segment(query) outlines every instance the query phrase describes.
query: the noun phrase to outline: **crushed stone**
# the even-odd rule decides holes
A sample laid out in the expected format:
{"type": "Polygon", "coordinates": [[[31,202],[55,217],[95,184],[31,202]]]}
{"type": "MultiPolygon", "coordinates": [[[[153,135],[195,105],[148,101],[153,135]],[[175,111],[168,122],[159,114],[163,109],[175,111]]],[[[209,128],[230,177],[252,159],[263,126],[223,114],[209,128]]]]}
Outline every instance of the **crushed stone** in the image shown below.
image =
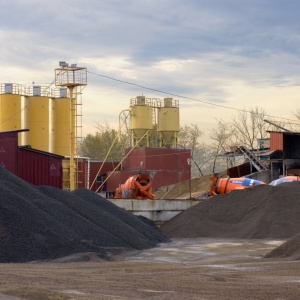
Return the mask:
{"type": "Polygon", "coordinates": [[[87,189],[80,189],[70,192],[46,186],[37,187],[26,182],[11,173],[0,166],[0,263],[38,261],[55,259],[77,253],[96,252],[102,259],[109,259],[111,253],[128,249],[135,249],[139,250],[151,248],[169,240],[157,227],[148,225],[137,217],[116,206],[104,198],[87,189]]]}
{"type": "Polygon", "coordinates": [[[243,190],[235,190],[227,194],[221,194],[200,202],[179,214],[172,219],[161,226],[160,229],[171,238],[192,238],[203,237],[226,238],[253,239],[286,239],[292,237],[300,232],[300,182],[291,182],[276,186],[264,185],[256,186],[243,190]]]}

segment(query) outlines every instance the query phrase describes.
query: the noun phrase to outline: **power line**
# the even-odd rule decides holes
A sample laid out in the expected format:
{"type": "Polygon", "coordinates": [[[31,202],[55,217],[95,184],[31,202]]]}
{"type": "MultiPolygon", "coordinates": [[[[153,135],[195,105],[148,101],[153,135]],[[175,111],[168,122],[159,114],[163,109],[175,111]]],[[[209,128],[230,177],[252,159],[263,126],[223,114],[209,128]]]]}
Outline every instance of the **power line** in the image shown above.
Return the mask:
{"type": "MultiPolygon", "coordinates": [[[[208,105],[229,109],[241,112],[251,113],[253,112],[243,109],[241,109],[215,103],[198,99],[181,95],[160,90],[148,87],[142,85],[127,81],[114,78],[110,76],[105,75],[89,71],[86,72],[94,75],[112,80],[134,86],[148,90],[176,97],[194,101],[208,105]]],[[[264,115],[267,117],[276,118],[289,121],[298,121],[286,118],[269,115],[264,115]]],[[[300,125],[299,123],[289,123],[295,125],[300,125]]]]}

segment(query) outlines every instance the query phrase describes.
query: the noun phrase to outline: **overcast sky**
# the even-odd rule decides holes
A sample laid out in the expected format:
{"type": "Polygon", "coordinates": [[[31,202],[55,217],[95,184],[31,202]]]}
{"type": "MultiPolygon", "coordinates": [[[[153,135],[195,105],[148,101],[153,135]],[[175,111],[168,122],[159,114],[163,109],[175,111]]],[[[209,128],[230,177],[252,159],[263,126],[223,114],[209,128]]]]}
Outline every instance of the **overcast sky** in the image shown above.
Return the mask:
{"type": "Polygon", "coordinates": [[[88,69],[88,85],[83,91],[83,118],[84,134],[93,132],[95,123],[105,120],[112,124],[117,124],[122,110],[129,108],[130,99],[142,94],[149,98],[160,98],[171,97],[167,94],[153,91],[107,78],[102,75],[157,90],[178,95],[172,98],[179,100],[181,125],[195,123],[208,134],[209,128],[214,127],[216,117],[228,121],[237,112],[213,104],[247,110],[257,106],[264,108],[268,115],[293,119],[292,113],[298,109],[300,94],[299,86],[300,80],[300,2],[296,0],[129,0],[51,0],[0,0],[0,37],[1,41],[0,54],[0,82],[47,84],[54,80],[54,70],[62,60],[88,69]]]}

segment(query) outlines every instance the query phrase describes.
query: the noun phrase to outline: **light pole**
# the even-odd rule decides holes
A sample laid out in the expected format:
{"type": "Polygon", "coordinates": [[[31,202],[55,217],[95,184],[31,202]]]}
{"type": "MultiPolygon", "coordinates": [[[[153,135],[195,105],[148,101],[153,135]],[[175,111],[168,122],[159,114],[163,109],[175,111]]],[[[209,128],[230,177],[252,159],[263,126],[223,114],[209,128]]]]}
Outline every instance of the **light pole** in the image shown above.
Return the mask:
{"type": "Polygon", "coordinates": [[[189,168],[189,189],[190,199],[192,199],[191,190],[191,172],[192,160],[193,162],[192,158],[188,158],[187,161],[189,168]]]}

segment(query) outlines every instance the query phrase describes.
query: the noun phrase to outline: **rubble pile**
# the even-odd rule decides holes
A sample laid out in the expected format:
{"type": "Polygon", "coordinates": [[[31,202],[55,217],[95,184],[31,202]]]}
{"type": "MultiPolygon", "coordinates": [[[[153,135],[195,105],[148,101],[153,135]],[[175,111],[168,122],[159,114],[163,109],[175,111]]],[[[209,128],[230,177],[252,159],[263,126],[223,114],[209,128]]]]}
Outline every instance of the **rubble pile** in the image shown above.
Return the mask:
{"type": "Polygon", "coordinates": [[[55,259],[76,253],[95,252],[103,259],[109,259],[111,253],[124,249],[145,249],[154,247],[161,243],[169,240],[157,227],[147,224],[135,216],[116,206],[104,198],[87,189],[79,189],[72,192],[68,192],[58,189],[44,186],[36,187],[22,180],[0,166],[0,262],[23,262],[55,259]]]}

